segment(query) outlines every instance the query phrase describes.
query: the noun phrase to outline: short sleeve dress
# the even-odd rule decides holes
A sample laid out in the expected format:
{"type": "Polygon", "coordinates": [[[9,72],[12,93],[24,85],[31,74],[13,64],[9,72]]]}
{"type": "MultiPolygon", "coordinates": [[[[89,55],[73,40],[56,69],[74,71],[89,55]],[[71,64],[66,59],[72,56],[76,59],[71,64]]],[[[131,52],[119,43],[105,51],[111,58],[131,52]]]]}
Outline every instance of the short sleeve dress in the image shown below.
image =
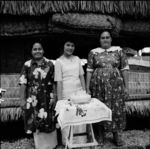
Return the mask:
{"type": "Polygon", "coordinates": [[[90,51],[88,57],[87,71],[92,72],[92,75],[90,83],[90,88],[92,96],[93,97],[97,98],[101,101],[105,103],[112,111],[112,122],[106,122],[104,126],[106,130],[110,131],[123,130],[125,127],[126,122],[125,115],[125,100],[128,96],[124,91],[124,82],[123,78],[121,74],[121,71],[127,70],[130,68],[129,67],[126,55],[125,55],[120,47],[110,47],[110,48],[106,50],[101,48],[97,48],[90,51]]]}
{"type": "Polygon", "coordinates": [[[54,80],[57,81],[62,81],[63,88],[62,92],[63,96],[63,99],[68,99],[71,94],[77,91],[82,90],[82,88],[79,76],[82,75],[84,75],[84,71],[82,67],[80,58],[76,56],[73,56],[70,58],[69,59],[63,56],[62,56],[56,60],[55,67],[55,76],[54,80]]]}
{"type": "Polygon", "coordinates": [[[46,58],[44,57],[42,61],[41,65],[39,65],[32,59],[28,61],[26,61],[22,69],[21,76],[20,74],[19,84],[25,84],[26,86],[26,104],[24,108],[24,119],[25,129],[26,133],[31,132],[29,133],[34,132],[38,129],[41,132],[50,132],[54,130],[55,129],[55,125],[54,116],[55,116],[54,109],[53,107],[50,107],[50,100],[55,97],[54,96],[53,83],[54,85],[54,66],[52,62],[46,58]]]}

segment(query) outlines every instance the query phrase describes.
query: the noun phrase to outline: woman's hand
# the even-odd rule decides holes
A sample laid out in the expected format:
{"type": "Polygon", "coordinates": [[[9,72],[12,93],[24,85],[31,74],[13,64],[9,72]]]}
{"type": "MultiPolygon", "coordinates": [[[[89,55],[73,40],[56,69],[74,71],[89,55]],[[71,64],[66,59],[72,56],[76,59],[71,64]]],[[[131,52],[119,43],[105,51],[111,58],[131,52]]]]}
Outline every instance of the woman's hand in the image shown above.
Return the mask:
{"type": "Polygon", "coordinates": [[[86,90],[87,94],[91,95],[91,91],[88,89],[86,90]]]}
{"type": "Polygon", "coordinates": [[[89,88],[90,88],[90,82],[92,74],[91,72],[87,72],[86,81],[86,92],[91,95],[91,92],[89,88]]]}
{"type": "Polygon", "coordinates": [[[26,85],[22,84],[21,83],[20,90],[20,96],[21,104],[20,105],[22,109],[26,109],[26,85]]]}
{"type": "Polygon", "coordinates": [[[55,107],[56,103],[56,99],[52,98],[51,100],[50,98],[50,108],[55,107]]]}
{"type": "Polygon", "coordinates": [[[125,93],[129,94],[129,90],[126,86],[124,89],[125,93]]]}

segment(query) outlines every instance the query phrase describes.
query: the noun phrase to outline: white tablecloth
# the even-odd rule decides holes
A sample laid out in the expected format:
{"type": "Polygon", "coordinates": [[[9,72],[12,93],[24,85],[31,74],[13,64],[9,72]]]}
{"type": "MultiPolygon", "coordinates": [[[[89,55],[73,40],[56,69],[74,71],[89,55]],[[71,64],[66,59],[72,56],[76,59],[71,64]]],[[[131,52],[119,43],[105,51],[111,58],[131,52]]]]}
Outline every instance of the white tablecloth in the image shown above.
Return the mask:
{"type": "Polygon", "coordinates": [[[94,123],[102,121],[111,121],[112,119],[112,113],[110,109],[103,103],[98,100],[99,99],[93,98],[92,98],[91,102],[90,102],[86,104],[74,104],[71,102],[67,100],[62,100],[58,101],[55,108],[56,112],[56,115],[58,115],[58,122],[60,126],[62,129],[67,126],[73,125],[77,125],[86,124],[94,123]]]}

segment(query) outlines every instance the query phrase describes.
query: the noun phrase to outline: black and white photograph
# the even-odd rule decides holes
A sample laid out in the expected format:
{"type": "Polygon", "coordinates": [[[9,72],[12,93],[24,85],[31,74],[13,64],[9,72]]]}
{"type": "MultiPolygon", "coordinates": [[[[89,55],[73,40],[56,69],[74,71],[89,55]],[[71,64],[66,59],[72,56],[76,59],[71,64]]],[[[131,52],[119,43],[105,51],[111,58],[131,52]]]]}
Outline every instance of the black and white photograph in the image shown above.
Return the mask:
{"type": "Polygon", "coordinates": [[[150,0],[0,0],[0,104],[0,148],[3,149],[150,149],[150,0]]]}

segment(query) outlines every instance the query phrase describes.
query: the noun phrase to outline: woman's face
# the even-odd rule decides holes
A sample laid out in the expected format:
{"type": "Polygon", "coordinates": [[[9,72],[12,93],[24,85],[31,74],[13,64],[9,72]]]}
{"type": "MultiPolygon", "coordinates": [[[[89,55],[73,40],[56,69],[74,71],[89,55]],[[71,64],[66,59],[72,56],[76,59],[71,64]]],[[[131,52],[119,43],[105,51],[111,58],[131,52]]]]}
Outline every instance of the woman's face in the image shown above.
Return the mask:
{"type": "Polygon", "coordinates": [[[31,51],[33,58],[38,60],[39,59],[43,58],[44,51],[40,43],[36,43],[33,45],[32,52],[31,51]]]}
{"type": "Polygon", "coordinates": [[[64,55],[69,56],[71,56],[73,53],[75,49],[75,46],[73,42],[68,41],[68,43],[67,41],[64,45],[64,55]]]}
{"type": "Polygon", "coordinates": [[[111,45],[112,39],[110,33],[106,31],[104,31],[100,36],[100,43],[102,48],[107,49],[111,47],[111,45]]]}

